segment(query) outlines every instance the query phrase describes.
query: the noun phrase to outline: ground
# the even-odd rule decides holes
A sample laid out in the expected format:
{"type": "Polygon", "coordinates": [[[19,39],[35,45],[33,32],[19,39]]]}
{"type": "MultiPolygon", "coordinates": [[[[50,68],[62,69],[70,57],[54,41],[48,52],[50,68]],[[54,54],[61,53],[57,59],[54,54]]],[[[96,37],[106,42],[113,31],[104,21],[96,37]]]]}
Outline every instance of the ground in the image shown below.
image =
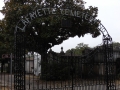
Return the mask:
{"type": "MultiPolygon", "coordinates": [[[[71,80],[63,81],[45,81],[37,79],[39,78],[39,77],[31,75],[26,75],[26,90],[46,90],[46,88],[49,88],[51,90],[72,90],[72,85],[74,86],[74,90],[106,90],[106,83],[102,80],[83,80],[81,79],[73,80],[73,85],[71,80]],[[52,88],[56,88],[57,89],[52,89],[52,88]]],[[[14,90],[14,75],[10,76],[12,75],[6,74],[0,74],[0,90],[11,90],[12,87],[12,90],[14,90]],[[12,80],[11,78],[12,76],[12,80]]],[[[116,80],[116,90],[120,90],[120,80],[116,80]]]]}

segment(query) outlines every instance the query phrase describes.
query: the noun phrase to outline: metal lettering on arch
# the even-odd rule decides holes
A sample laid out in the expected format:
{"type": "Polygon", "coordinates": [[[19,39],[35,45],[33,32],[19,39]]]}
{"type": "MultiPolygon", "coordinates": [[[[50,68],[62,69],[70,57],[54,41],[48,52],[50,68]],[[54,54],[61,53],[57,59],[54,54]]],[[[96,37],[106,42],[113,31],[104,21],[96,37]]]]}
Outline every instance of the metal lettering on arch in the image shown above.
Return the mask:
{"type": "Polygon", "coordinates": [[[40,8],[38,9],[34,9],[36,10],[27,14],[28,15],[21,16],[21,18],[18,22],[15,28],[15,33],[17,31],[21,31],[25,32],[25,29],[27,26],[28,25],[35,19],[39,17],[42,17],[46,15],[59,15],[68,16],[75,17],[87,20],[91,19],[91,23],[92,21],[97,22],[97,18],[96,20],[92,18],[94,17],[91,16],[87,13],[82,12],[77,10],[68,9],[64,9],[60,8],[58,11],[56,8],[40,8]]]}
{"type": "MultiPolygon", "coordinates": [[[[17,90],[67,90],[116,90],[115,79],[115,63],[113,59],[113,51],[112,38],[109,34],[104,26],[99,22],[99,26],[98,28],[101,32],[103,36],[103,45],[99,46],[92,51],[88,54],[83,56],[73,56],[72,52],[71,55],[67,56],[63,55],[59,56],[53,54],[53,57],[49,57],[45,56],[43,57],[47,57],[46,60],[43,64],[44,68],[45,69],[41,69],[41,72],[43,72],[43,76],[34,76],[34,72],[36,75],[40,75],[40,72],[35,68],[38,66],[40,70],[40,66],[42,59],[40,62],[40,56],[36,54],[35,53],[35,57],[39,58],[38,62],[34,56],[33,57],[33,67],[30,60],[32,59],[31,57],[27,58],[29,60],[26,60],[25,54],[26,40],[25,36],[26,28],[31,22],[33,20],[38,17],[41,17],[47,14],[48,15],[56,15],[59,13],[56,13],[56,8],[39,8],[32,12],[28,13],[28,15],[22,16],[20,21],[17,24],[15,28],[15,53],[14,68],[15,66],[14,75],[14,89],[17,90]],[[96,56],[102,52],[102,61],[99,61],[101,62],[95,60],[96,56]],[[30,64],[28,66],[32,73],[31,74],[26,72],[26,64],[27,61],[30,64]],[[67,74],[65,71],[65,75],[62,70],[61,71],[57,76],[55,76],[55,72],[59,71],[61,69],[66,70],[67,70],[67,74]],[[68,76],[69,80],[62,80],[61,77],[63,77],[68,74],[68,76]],[[51,64],[55,59],[54,65],[48,65],[48,63],[51,64]],[[59,67],[54,67],[55,65],[59,67]]],[[[93,17],[88,18],[89,14],[78,11],[67,9],[62,9],[61,7],[59,14],[68,16],[75,17],[83,19],[83,18],[87,20],[88,19],[93,17]]],[[[39,45],[41,43],[36,41],[36,46],[31,46],[32,44],[30,45],[31,49],[34,48],[39,49],[43,47],[39,45]]],[[[97,18],[96,20],[92,20],[97,23],[97,18]]]]}

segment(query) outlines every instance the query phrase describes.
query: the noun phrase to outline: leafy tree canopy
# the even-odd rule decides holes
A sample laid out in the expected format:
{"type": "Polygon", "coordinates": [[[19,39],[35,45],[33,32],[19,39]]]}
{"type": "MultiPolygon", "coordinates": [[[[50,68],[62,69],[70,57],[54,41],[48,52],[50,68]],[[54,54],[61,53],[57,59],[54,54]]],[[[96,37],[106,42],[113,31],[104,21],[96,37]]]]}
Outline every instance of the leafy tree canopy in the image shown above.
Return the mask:
{"type": "MultiPolygon", "coordinates": [[[[8,35],[6,36],[12,43],[14,40],[13,36],[14,38],[15,27],[20,19],[29,13],[37,9],[38,8],[43,8],[47,7],[48,8],[53,7],[51,8],[56,8],[59,13],[60,8],[69,8],[73,10],[78,10],[84,13],[86,13],[93,17],[94,18],[84,19],[70,16],[62,15],[45,15],[41,17],[38,17],[31,22],[26,28],[25,32],[26,42],[26,49],[29,51],[34,51],[39,53],[43,52],[38,48],[31,48],[34,47],[38,47],[42,46],[43,50],[47,50],[55,45],[61,44],[64,40],[66,40],[70,37],[78,36],[79,37],[83,36],[88,33],[92,34],[93,37],[98,37],[96,36],[100,35],[100,31],[98,29],[99,24],[100,20],[97,20],[96,22],[96,16],[97,18],[98,11],[97,7],[94,7],[90,6],[89,8],[85,9],[84,6],[85,2],[82,0],[6,0],[5,3],[5,5],[1,11],[4,15],[5,16],[3,20],[1,22],[2,32],[6,32],[2,35],[8,35]],[[61,20],[69,20],[71,23],[72,21],[71,27],[62,27],[61,24],[61,20]],[[44,49],[45,48],[47,49],[44,49]]],[[[9,45],[13,46],[12,44],[7,42],[9,47],[11,46],[9,45]]],[[[2,36],[0,33],[0,37],[2,36]]]]}
{"type": "Polygon", "coordinates": [[[75,48],[69,49],[66,51],[66,56],[67,54],[70,55],[71,53],[72,50],[73,55],[82,55],[82,53],[85,49],[90,48],[88,45],[89,44],[79,43],[75,48]]]}
{"type": "Polygon", "coordinates": [[[113,42],[113,49],[120,49],[120,43],[118,42],[113,42]]]}
{"type": "Polygon", "coordinates": [[[2,54],[7,54],[11,53],[12,48],[11,50],[10,47],[11,49],[11,43],[12,45],[11,40],[12,38],[13,40],[13,36],[10,35],[5,29],[5,25],[4,20],[0,20],[0,60],[2,56],[2,54]]]}

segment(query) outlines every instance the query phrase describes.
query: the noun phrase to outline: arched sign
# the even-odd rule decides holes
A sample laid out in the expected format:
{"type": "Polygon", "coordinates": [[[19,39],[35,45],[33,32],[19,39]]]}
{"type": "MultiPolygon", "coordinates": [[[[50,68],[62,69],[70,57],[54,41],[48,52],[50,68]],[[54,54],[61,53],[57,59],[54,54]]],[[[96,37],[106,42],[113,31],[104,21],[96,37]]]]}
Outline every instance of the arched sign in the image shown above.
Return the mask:
{"type": "Polygon", "coordinates": [[[82,18],[81,19],[82,22],[84,18],[84,20],[89,20],[89,22],[94,22],[92,21],[97,22],[98,20],[93,18],[92,15],[91,15],[87,13],[82,12],[78,10],[64,9],[50,8],[39,8],[37,9],[32,12],[31,12],[24,16],[21,16],[21,18],[19,22],[18,22],[16,26],[15,31],[20,31],[18,30],[25,32],[25,29],[28,24],[29,24],[35,19],[39,17],[42,17],[48,15],[57,15],[60,16],[58,15],[69,16],[78,18],[82,18]]]}
{"type": "Polygon", "coordinates": [[[90,22],[94,22],[94,23],[98,22],[99,24],[98,30],[100,30],[100,31],[103,35],[103,39],[107,38],[111,39],[109,40],[112,41],[112,39],[105,27],[97,20],[99,19],[92,18],[94,17],[87,12],[86,13],[79,10],[74,10],[66,8],[67,9],[58,8],[60,9],[56,8],[38,8],[33,11],[27,14],[28,15],[21,16],[21,18],[17,24],[15,28],[15,32],[20,31],[25,32],[25,30],[26,26],[30,24],[33,20],[39,17],[41,17],[51,15],[56,15],[61,16],[59,15],[65,16],[69,16],[79,18],[82,20],[80,21],[87,20],[90,22]]]}

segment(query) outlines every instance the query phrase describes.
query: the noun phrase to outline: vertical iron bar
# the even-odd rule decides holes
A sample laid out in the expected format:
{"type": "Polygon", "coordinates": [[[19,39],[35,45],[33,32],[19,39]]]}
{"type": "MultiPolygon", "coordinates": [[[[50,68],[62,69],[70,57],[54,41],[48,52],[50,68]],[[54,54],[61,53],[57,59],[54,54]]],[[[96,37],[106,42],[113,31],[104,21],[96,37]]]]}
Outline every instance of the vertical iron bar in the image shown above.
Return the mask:
{"type": "Polygon", "coordinates": [[[3,71],[4,75],[4,90],[5,90],[5,64],[4,62],[4,67],[3,71]]]}
{"type": "Polygon", "coordinates": [[[73,51],[71,51],[71,63],[72,67],[71,67],[72,79],[72,90],[73,90],[73,56],[72,58],[73,54],[73,51]]]}
{"type": "MultiPolygon", "coordinates": [[[[106,44],[106,40],[104,40],[104,46],[103,44],[104,48],[104,57],[106,70],[106,78],[105,76],[106,80],[106,86],[107,90],[109,90],[108,81],[108,69],[107,56],[107,49],[106,44]]],[[[107,41],[107,43],[108,43],[108,42],[107,41]]]]}
{"type": "Polygon", "coordinates": [[[34,69],[35,58],[34,60],[35,56],[34,55],[35,55],[33,51],[33,89],[34,90],[34,73],[35,67],[34,69]]]}
{"type": "Polygon", "coordinates": [[[25,75],[28,76],[29,80],[28,79],[29,83],[29,90],[30,88],[30,62],[31,56],[26,57],[28,58],[28,63],[29,61],[28,65],[29,63],[28,67],[29,65],[28,73],[25,75]]]}
{"type": "Polygon", "coordinates": [[[11,76],[11,90],[12,90],[12,52],[11,55],[11,70],[10,68],[11,72],[10,70],[11,76]]]}

